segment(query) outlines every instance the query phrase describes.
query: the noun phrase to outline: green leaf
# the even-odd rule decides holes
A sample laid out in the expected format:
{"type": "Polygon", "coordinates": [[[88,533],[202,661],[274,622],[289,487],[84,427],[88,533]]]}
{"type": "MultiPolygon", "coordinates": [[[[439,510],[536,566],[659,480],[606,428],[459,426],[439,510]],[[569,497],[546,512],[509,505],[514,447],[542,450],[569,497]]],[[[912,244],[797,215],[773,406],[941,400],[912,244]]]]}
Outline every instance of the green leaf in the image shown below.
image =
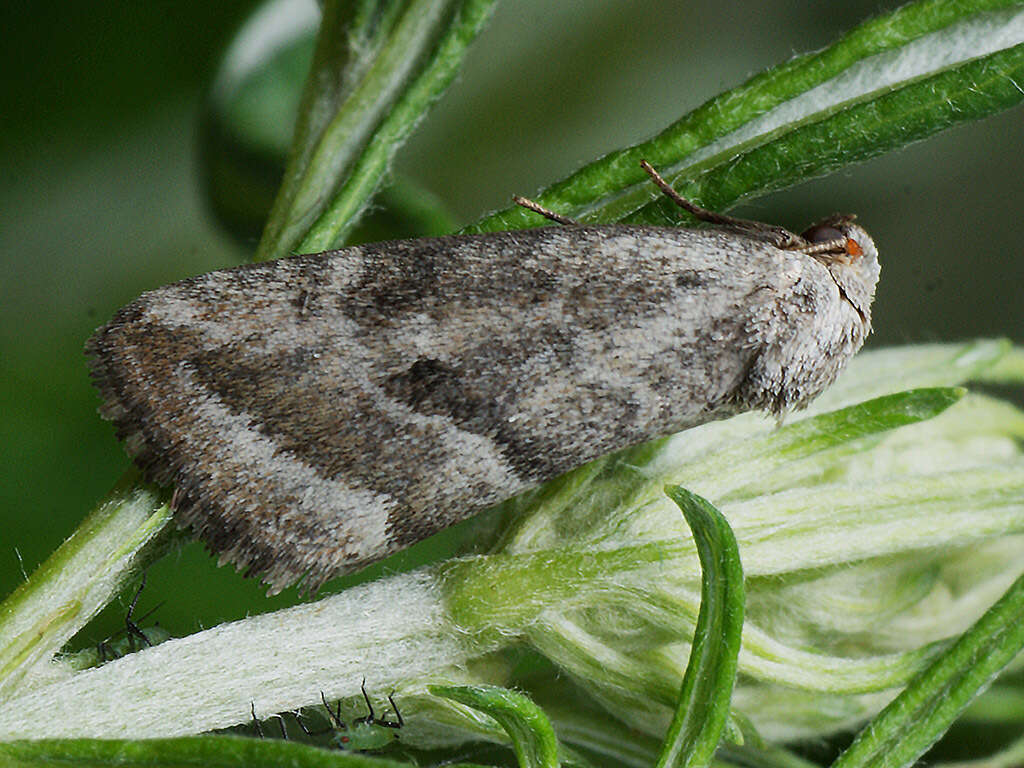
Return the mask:
{"type": "Polygon", "coordinates": [[[558,768],[558,749],[556,737],[548,719],[542,710],[524,694],[498,686],[477,685],[473,686],[427,686],[430,693],[464,704],[487,714],[499,723],[510,737],[520,768],[558,768]]]}
{"type": "Polygon", "coordinates": [[[701,603],[689,659],[676,711],[656,767],[660,768],[710,765],[729,716],[729,704],[737,672],[745,603],[743,573],[736,541],[728,523],[718,510],[706,500],[678,486],[669,486],[665,491],[680,508],[693,533],[702,571],[701,603]]]}
{"type": "Polygon", "coordinates": [[[858,736],[854,742],[833,764],[833,768],[854,768],[911,766],[946,730],[975,697],[987,688],[996,675],[1024,649],[1024,575],[1022,575],[992,607],[941,656],[911,682],[858,736]]]}
{"type": "MultiPolygon", "coordinates": [[[[591,222],[664,223],[681,219],[679,211],[660,198],[648,205],[654,194],[638,163],[645,158],[664,173],[683,194],[714,210],[724,210],[741,199],[793,184],[904,145],[962,121],[980,118],[1021,103],[1021,52],[1014,47],[948,68],[950,63],[978,56],[977,43],[958,33],[968,22],[986,27],[981,35],[995,36],[1005,24],[1005,9],[1020,5],[1006,0],[949,3],[942,0],[922,0],[865,22],[822,51],[796,57],[708,101],[648,141],[604,156],[533,197],[544,207],[591,222]],[[912,56],[904,57],[902,68],[888,67],[897,78],[877,88],[886,68],[874,57],[897,55],[919,41],[912,56]],[[785,104],[790,112],[774,120],[758,121],[770,111],[785,104]],[[829,89],[802,101],[797,98],[828,82],[829,89]]],[[[544,222],[538,215],[512,206],[482,219],[466,231],[485,232],[536,226],[544,222]]]]}
{"type": "MultiPolygon", "coordinates": [[[[777,129],[766,144],[758,140],[738,153],[734,147],[673,177],[673,184],[680,193],[714,210],[724,210],[743,199],[791,186],[913,143],[952,126],[1001,112],[1022,102],[1024,92],[1017,83],[1024,79],[1024,44],[974,60],[893,91],[879,90],[860,101],[777,129]]],[[[634,224],[657,224],[681,218],[677,208],[668,201],[658,199],[625,219],[634,224]]]]}
{"type": "Polygon", "coordinates": [[[33,741],[0,742],[0,764],[29,768],[72,764],[81,768],[102,768],[107,765],[125,768],[152,766],[198,766],[214,768],[278,768],[285,765],[297,768],[404,768],[412,764],[350,752],[332,751],[288,741],[227,736],[202,736],[169,739],[127,740],[57,739],[33,741]]]}
{"type": "Polygon", "coordinates": [[[922,388],[959,386],[967,382],[982,380],[995,366],[1000,366],[1013,349],[1012,344],[1005,339],[980,339],[963,343],[927,344],[866,350],[855,356],[836,382],[808,407],[808,413],[816,414],[862,402],[882,395],[922,388]]]}
{"type": "Polygon", "coordinates": [[[355,4],[326,1],[317,46],[300,111],[288,168],[256,255],[257,260],[273,259],[295,251],[321,251],[340,244],[376,191],[394,155],[433,102],[452,80],[469,46],[488,17],[495,0],[385,0],[361,4],[353,15],[348,9],[355,4]]]}
{"type": "MultiPolygon", "coordinates": [[[[246,247],[260,236],[282,179],[299,109],[303,78],[310,69],[320,10],[310,3],[305,15],[297,14],[292,0],[272,0],[259,7],[238,32],[222,60],[210,92],[200,126],[201,169],[206,198],[218,221],[246,247]]],[[[380,193],[373,209],[364,216],[346,242],[357,242],[445,234],[455,230],[455,221],[436,198],[407,178],[395,177],[380,193]]]]}
{"type": "MultiPolygon", "coordinates": [[[[735,489],[756,483],[761,478],[769,477],[783,466],[874,435],[933,418],[963,398],[967,390],[957,387],[945,388],[926,388],[886,395],[834,411],[798,421],[766,434],[745,440],[696,462],[686,468],[685,477],[712,478],[714,487],[735,489]]],[[[718,498],[706,483],[701,491],[718,498]]]]}
{"type": "Polygon", "coordinates": [[[53,676],[52,657],[115,596],[138,566],[139,558],[152,556],[159,547],[160,535],[172,518],[164,494],[140,481],[138,472],[129,472],[81,524],[74,534],[0,605],[0,698],[7,699],[34,682],[35,675],[53,676]]]}

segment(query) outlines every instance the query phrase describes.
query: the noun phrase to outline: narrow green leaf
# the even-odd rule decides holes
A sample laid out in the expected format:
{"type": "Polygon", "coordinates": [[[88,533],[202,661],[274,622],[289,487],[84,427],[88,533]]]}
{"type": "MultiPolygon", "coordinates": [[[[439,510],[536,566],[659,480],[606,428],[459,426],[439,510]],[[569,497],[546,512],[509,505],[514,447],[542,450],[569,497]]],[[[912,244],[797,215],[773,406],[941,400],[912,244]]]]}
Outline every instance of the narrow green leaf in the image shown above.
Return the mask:
{"type": "Polygon", "coordinates": [[[428,686],[430,693],[467,705],[488,715],[498,722],[507,733],[512,743],[520,768],[559,768],[558,747],[554,732],[546,715],[533,701],[523,694],[503,687],[486,685],[468,686],[428,686]]]}
{"type": "Polygon", "coordinates": [[[693,533],[702,571],[701,603],[689,659],[676,711],[656,766],[660,768],[710,765],[729,716],[729,705],[737,671],[742,632],[745,598],[742,569],[736,540],[724,516],[708,501],[678,486],[669,486],[665,491],[680,508],[693,533]]]}
{"type": "Polygon", "coordinates": [[[342,187],[336,193],[328,206],[299,245],[300,252],[316,252],[342,244],[344,237],[377,190],[393,157],[432,104],[454,78],[469,46],[489,17],[495,0],[464,0],[458,7],[454,18],[444,38],[433,53],[431,61],[392,108],[362,152],[342,187]]]}
{"type": "Polygon", "coordinates": [[[963,398],[968,391],[960,387],[938,387],[912,390],[886,395],[795,423],[781,428],[773,441],[773,450],[784,453],[787,458],[801,457],[846,442],[933,418],[963,398]]]}
{"type": "Polygon", "coordinates": [[[288,741],[227,736],[201,736],[170,739],[122,740],[60,739],[29,741],[0,742],[0,765],[30,768],[73,764],[79,768],[103,768],[107,766],[122,768],[193,766],[216,768],[278,768],[285,765],[297,768],[405,768],[412,764],[350,752],[334,751],[288,741]]]}
{"type": "Polygon", "coordinates": [[[1014,347],[1006,339],[979,339],[962,343],[927,344],[867,350],[856,355],[832,387],[825,391],[808,409],[811,413],[821,413],[894,392],[933,387],[952,387],[979,380],[995,367],[1000,365],[1014,347]]]}
{"type": "Polygon", "coordinates": [[[911,766],[944,733],[970,702],[990,684],[996,675],[1024,649],[1024,575],[1022,575],[992,607],[941,656],[919,675],[860,733],[855,741],[833,764],[833,768],[854,768],[911,766]]]}
{"type": "Polygon", "coordinates": [[[319,251],[340,244],[380,184],[392,157],[431,105],[454,77],[468,48],[490,14],[495,0],[378,0],[371,12],[362,9],[353,21],[346,10],[351,4],[336,2],[325,3],[321,29],[285,179],[273,208],[255,259],[273,259],[294,251],[319,251]]]}
{"type": "Polygon", "coordinates": [[[301,96],[284,179],[277,193],[255,259],[262,260],[273,258],[288,251],[285,243],[297,241],[316,213],[318,191],[329,191],[334,185],[338,169],[349,165],[375,118],[374,108],[387,107],[382,96],[390,83],[385,73],[370,72],[385,42],[393,32],[401,1],[378,0],[360,4],[332,1],[322,4],[320,25],[312,61],[301,96]],[[322,143],[330,143],[334,153],[332,162],[316,162],[317,153],[322,143]],[[345,136],[329,141],[328,131],[333,122],[335,129],[347,128],[347,142],[345,136]]]}
{"type": "Polygon", "coordinates": [[[171,518],[164,494],[140,481],[137,471],[129,472],[81,524],[74,534],[0,605],[0,699],[10,699],[34,672],[52,675],[48,667],[55,654],[117,594],[137,566],[144,551],[153,554],[156,540],[171,518]]]}
{"type": "MultiPolygon", "coordinates": [[[[782,188],[826,174],[920,140],[952,126],[1001,112],[1024,101],[1024,48],[1023,44],[971,61],[892,91],[883,90],[853,105],[822,114],[822,119],[780,128],[766,144],[760,138],[748,149],[732,148],[672,178],[674,186],[682,194],[714,210],[725,210],[740,200],[782,188]]],[[[678,207],[661,197],[625,219],[634,224],[660,224],[681,218],[678,207]]]]}
{"type": "MultiPolygon", "coordinates": [[[[692,155],[751,123],[771,110],[833,79],[870,66],[872,56],[897,50],[918,39],[969,19],[1020,5],[1009,0],[960,1],[922,0],[869,20],[821,51],[805,54],[759,74],[738,87],[716,96],[648,141],[601,157],[533,198],[551,210],[597,223],[623,220],[653,198],[652,187],[638,165],[645,158],[660,169],[678,169],[669,176],[683,193],[714,209],[723,209],[738,199],[824,173],[841,161],[851,162],[903,144],[958,121],[954,115],[947,115],[946,125],[939,125],[937,116],[921,114],[912,104],[886,105],[884,117],[892,122],[887,127],[876,125],[863,111],[854,116],[866,122],[861,126],[852,119],[822,127],[824,135],[785,142],[773,152],[783,154],[783,145],[794,150],[786,153],[783,164],[771,167],[771,180],[786,176],[777,185],[761,175],[771,162],[767,152],[735,181],[732,158],[745,150],[742,146],[731,146],[718,158],[685,167],[692,155]],[[900,140],[901,120],[915,117],[926,125],[915,125],[915,133],[900,140]],[[723,184],[729,192],[718,191],[713,184],[723,184]]],[[[544,222],[539,216],[518,207],[510,207],[481,219],[466,231],[483,232],[537,226],[544,222]]],[[[1002,95],[986,109],[976,104],[969,120],[1013,105],[1022,97],[1003,92],[1014,85],[1007,80],[993,84],[985,78],[975,85],[977,100],[989,98],[984,89],[993,86],[1002,95]]],[[[664,211],[647,212],[643,216],[663,225],[664,211]]],[[[753,144],[776,143],[781,136],[760,136],[753,144]]],[[[804,112],[787,127],[791,129],[812,117],[804,112]]],[[[941,58],[943,45],[928,46],[936,60],[941,58]]],[[[996,78],[1012,77],[1012,66],[996,78]]],[[[819,110],[817,121],[827,116],[829,108],[819,110]]],[[[907,83],[929,72],[925,71],[908,77],[907,83]]],[[[678,211],[671,211],[671,220],[679,219],[678,211]]]]}
{"type": "MultiPolygon", "coordinates": [[[[918,389],[886,395],[834,411],[798,421],[753,439],[749,439],[694,463],[686,468],[686,477],[699,478],[712,477],[715,487],[736,489],[769,475],[781,466],[860,439],[933,418],[960,400],[967,392],[962,387],[918,389]]],[[[707,488],[701,490],[711,495],[707,488]]]]}

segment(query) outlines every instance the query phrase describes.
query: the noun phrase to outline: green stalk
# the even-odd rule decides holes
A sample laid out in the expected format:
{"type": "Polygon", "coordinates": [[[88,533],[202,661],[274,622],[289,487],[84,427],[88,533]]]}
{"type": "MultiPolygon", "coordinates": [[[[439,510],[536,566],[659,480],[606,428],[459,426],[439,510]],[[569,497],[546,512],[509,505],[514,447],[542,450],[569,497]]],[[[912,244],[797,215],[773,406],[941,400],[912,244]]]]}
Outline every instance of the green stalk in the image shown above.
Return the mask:
{"type": "Polygon", "coordinates": [[[144,550],[152,544],[171,519],[164,495],[155,488],[140,484],[137,472],[128,473],[82,523],[72,536],[0,605],[0,701],[33,684],[33,678],[44,673],[54,655],[120,591],[136,567],[144,550]]]}
{"type": "Polygon", "coordinates": [[[339,245],[381,183],[391,159],[431,104],[452,80],[470,44],[488,17],[495,0],[379,0],[372,13],[358,15],[353,30],[345,2],[326,2],[314,60],[296,129],[296,137],[283,182],[255,256],[256,261],[278,258],[293,252],[322,250],[339,245]]]}
{"type": "Polygon", "coordinates": [[[490,16],[495,0],[468,0],[462,4],[445,36],[432,55],[429,64],[411,84],[377,128],[342,185],[296,248],[300,253],[317,252],[341,245],[379,187],[397,151],[408,138],[431,105],[447,87],[455,76],[470,45],[490,16]]]}

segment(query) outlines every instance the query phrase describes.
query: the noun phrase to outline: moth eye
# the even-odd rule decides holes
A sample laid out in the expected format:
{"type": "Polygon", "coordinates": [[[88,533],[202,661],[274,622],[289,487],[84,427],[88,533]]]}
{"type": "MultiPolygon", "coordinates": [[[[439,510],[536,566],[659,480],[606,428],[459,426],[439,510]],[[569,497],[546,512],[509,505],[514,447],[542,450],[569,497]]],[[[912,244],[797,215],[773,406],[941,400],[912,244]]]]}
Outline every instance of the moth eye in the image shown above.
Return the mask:
{"type": "MultiPolygon", "coordinates": [[[[850,258],[844,263],[853,264],[864,252],[858,242],[848,237],[837,228],[826,225],[816,225],[803,232],[801,237],[812,244],[825,243],[834,243],[837,251],[845,252],[845,256],[850,258]]],[[[827,246],[830,250],[833,246],[827,246]]]]}
{"type": "Polygon", "coordinates": [[[844,234],[834,227],[823,225],[817,225],[808,229],[802,233],[801,237],[811,243],[817,243],[841,240],[845,238],[844,234]]]}

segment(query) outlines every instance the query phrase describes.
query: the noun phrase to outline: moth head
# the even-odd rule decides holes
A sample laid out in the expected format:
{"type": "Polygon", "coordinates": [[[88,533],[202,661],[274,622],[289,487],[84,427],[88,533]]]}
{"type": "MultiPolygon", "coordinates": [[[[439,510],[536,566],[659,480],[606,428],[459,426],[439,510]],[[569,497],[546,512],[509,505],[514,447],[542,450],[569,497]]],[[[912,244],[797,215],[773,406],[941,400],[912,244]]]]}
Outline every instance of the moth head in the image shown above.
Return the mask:
{"type": "Polygon", "coordinates": [[[811,226],[800,235],[808,245],[800,249],[820,262],[828,269],[844,297],[857,311],[866,322],[870,322],[870,310],[880,272],[877,249],[872,239],[865,230],[854,222],[854,215],[836,214],[811,226]]]}

